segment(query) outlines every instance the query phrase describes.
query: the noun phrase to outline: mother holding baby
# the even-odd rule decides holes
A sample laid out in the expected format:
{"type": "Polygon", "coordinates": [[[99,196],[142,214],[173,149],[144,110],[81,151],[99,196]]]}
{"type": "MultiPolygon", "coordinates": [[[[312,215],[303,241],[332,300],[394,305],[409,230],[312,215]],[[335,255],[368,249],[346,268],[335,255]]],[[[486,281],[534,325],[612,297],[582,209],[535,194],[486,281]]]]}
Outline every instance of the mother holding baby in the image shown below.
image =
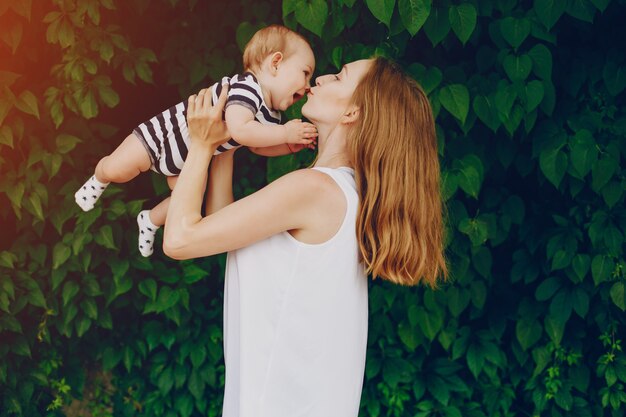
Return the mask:
{"type": "Polygon", "coordinates": [[[249,196],[234,202],[232,190],[233,150],[214,156],[215,149],[230,137],[221,116],[226,98],[225,87],[216,106],[211,106],[211,91],[204,90],[189,99],[188,117],[191,146],[170,201],[162,246],[166,255],[176,259],[187,259],[227,252],[224,298],[224,349],[226,369],[223,417],[354,417],[358,416],[365,366],[368,328],[368,274],[405,286],[424,284],[437,289],[438,280],[448,275],[444,251],[443,207],[440,192],[440,171],[433,113],[423,89],[392,62],[381,57],[347,63],[339,73],[317,77],[301,113],[318,127],[318,154],[313,167],[290,172],[249,196]],[[201,205],[209,162],[210,168],[206,216],[201,216],[201,205]]]}

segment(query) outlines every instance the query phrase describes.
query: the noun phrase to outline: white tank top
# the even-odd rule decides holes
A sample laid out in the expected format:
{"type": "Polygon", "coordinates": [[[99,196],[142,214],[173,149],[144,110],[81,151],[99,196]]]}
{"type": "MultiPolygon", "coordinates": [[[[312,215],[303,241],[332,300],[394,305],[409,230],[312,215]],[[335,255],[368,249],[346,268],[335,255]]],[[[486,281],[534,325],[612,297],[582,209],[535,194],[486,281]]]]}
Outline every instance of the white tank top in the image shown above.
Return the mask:
{"type": "Polygon", "coordinates": [[[332,177],[342,189],[347,199],[347,210],[339,230],[332,238],[321,244],[302,243],[285,231],[241,249],[228,253],[225,276],[224,305],[224,350],[226,370],[223,417],[358,417],[365,365],[368,327],[368,293],[367,276],[359,260],[355,228],[358,202],[353,170],[348,167],[333,168],[313,167],[332,177]]]}

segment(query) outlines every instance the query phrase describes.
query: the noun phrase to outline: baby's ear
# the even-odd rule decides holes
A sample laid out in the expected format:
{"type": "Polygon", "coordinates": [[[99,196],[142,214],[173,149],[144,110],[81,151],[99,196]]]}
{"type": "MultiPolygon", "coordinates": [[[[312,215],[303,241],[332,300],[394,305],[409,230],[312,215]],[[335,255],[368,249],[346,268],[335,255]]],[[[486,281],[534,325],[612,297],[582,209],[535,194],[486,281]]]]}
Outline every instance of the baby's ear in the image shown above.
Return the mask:
{"type": "Polygon", "coordinates": [[[272,72],[273,72],[277,71],[278,67],[282,61],[283,60],[283,56],[282,52],[275,52],[271,55],[270,62],[271,68],[272,72]]]}

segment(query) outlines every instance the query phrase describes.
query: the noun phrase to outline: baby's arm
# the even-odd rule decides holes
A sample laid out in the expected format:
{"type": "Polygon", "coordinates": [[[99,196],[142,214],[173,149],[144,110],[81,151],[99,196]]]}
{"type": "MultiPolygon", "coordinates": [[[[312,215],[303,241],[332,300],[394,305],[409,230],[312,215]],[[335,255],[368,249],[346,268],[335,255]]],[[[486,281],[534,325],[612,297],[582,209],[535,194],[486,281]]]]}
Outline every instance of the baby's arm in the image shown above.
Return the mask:
{"type": "Polygon", "coordinates": [[[290,121],[284,125],[266,125],[259,122],[254,119],[254,115],[251,110],[243,106],[234,104],[227,107],[225,113],[225,118],[229,132],[235,141],[243,145],[251,147],[264,147],[289,143],[306,145],[312,143],[317,134],[315,126],[310,123],[295,119],[290,121]]]}

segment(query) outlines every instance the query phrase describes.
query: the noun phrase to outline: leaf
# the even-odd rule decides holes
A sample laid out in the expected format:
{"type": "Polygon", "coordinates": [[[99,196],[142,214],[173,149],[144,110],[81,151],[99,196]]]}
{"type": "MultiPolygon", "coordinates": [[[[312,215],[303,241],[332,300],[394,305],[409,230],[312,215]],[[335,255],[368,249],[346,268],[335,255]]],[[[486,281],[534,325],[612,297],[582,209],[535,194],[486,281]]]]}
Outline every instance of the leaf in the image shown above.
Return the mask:
{"type": "Polygon", "coordinates": [[[18,99],[15,103],[15,106],[21,111],[27,114],[33,115],[39,119],[40,118],[39,113],[37,100],[34,94],[28,90],[24,90],[20,95],[18,99]]]}
{"type": "Polygon", "coordinates": [[[22,39],[23,31],[23,26],[20,21],[12,20],[14,21],[9,20],[7,23],[5,20],[4,26],[2,31],[0,31],[0,36],[5,44],[11,48],[12,55],[14,55],[22,39]]]}
{"type": "Polygon", "coordinates": [[[469,110],[469,93],[466,86],[459,84],[452,84],[444,87],[440,90],[439,98],[443,107],[461,122],[461,124],[464,124],[469,110]]]}
{"type": "Polygon", "coordinates": [[[495,104],[492,97],[476,96],[473,102],[473,109],[476,114],[481,121],[490,129],[494,132],[496,132],[501,123],[497,116],[495,108],[495,104]]]}
{"type": "Polygon", "coordinates": [[[449,17],[447,12],[438,8],[433,8],[429,16],[424,25],[424,31],[434,47],[442,41],[446,37],[450,30],[450,26],[449,17]]]}
{"type": "Polygon", "coordinates": [[[510,16],[500,20],[500,30],[504,39],[514,48],[516,49],[520,46],[530,33],[531,28],[531,24],[529,20],[525,18],[517,19],[510,16]]]}
{"type": "Polygon", "coordinates": [[[543,83],[537,80],[533,80],[526,84],[524,91],[525,95],[525,102],[524,104],[526,113],[529,113],[536,109],[539,105],[543,99],[544,95],[544,90],[543,83]]]}
{"type": "Polygon", "coordinates": [[[177,291],[173,291],[170,287],[166,286],[162,286],[160,290],[158,295],[156,312],[162,312],[172,307],[178,303],[179,299],[179,294],[177,291]]]}
{"type": "Polygon", "coordinates": [[[72,298],[74,298],[79,291],[79,286],[73,281],[68,281],[64,284],[62,292],[63,306],[67,306],[67,305],[72,298]]]}
{"type": "Polygon", "coordinates": [[[567,14],[574,17],[578,19],[589,23],[593,23],[593,19],[595,14],[596,9],[589,0],[571,0],[567,2],[566,10],[567,14]]]}
{"type": "Polygon", "coordinates": [[[432,0],[398,0],[398,9],[401,20],[404,26],[413,37],[425,23],[431,11],[432,4],[432,0]]]}
{"type": "Polygon", "coordinates": [[[326,0],[299,0],[296,5],[295,14],[296,20],[306,29],[321,37],[323,28],[328,16],[328,6],[326,0]]]}
{"type": "Polygon", "coordinates": [[[518,320],[515,326],[515,335],[523,350],[526,350],[534,345],[541,337],[541,333],[542,329],[541,326],[537,320],[528,318],[522,318],[518,320]]]}
{"type": "Polygon", "coordinates": [[[567,4],[567,0],[534,0],[534,9],[537,16],[541,23],[542,23],[549,31],[559,19],[564,12],[567,4]]]}
{"type": "Polygon", "coordinates": [[[565,324],[565,321],[560,320],[549,314],[545,317],[544,322],[544,327],[546,332],[552,341],[559,347],[563,336],[565,324]]]}
{"type": "Polygon", "coordinates": [[[595,284],[597,286],[601,283],[609,280],[610,274],[614,267],[614,263],[612,259],[605,255],[595,255],[591,263],[592,276],[595,284]]]}
{"type": "Polygon", "coordinates": [[[625,296],[625,286],[623,281],[618,281],[620,282],[615,282],[612,286],[610,290],[610,296],[614,304],[619,307],[622,311],[626,311],[625,296]]]}
{"type": "Polygon", "coordinates": [[[558,148],[554,149],[545,150],[540,153],[540,166],[541,170],[549,181],[558,189],[560,183],[566,171],[568,163],[568,156],[558,148]]]}
{"type": "Polygon", "coordinates": [[[65,134],[59,134],[56,139],[56,143],[57,151],[62,154],[65,154],[72,150],[77,145],[75,144],[79,143],[83,141],[73,135],[65,134]]]}
{"type": "Polygon", "coordinates": [[[546,80],[550,80],[552,72],[552,55],[549,49],[542,44],[538,44],[529,50],[528,55],[532,60],[532,64],[533,72],[540,78],[546,80]]]}
{"type": "Polygon", "coordinates": [[[590,267],[591,261],[589,254],[578,254],[573,257],[572,263],[572,267],[574,271],[578,277],[581,282],[588,272],[590,267]]]}
{"type": "Polygon", "coordinates": [[[626,66],[618,66],[615,61],[607,59],[606,63],[603,69],[603,78],[608,91],[612,96],[616,96],[622,92],[626,87],[626,66]]]}
{"type": "Polygon", "coordinates": [[[529,75],[531,71],[532,67],[532,60],[527,54],[519,56],[509,55],[505,57],[503,62],[503,66],[508,77],[513,81],[524,81],[529,75]]]}
{"type": "Polygon", "coordinates": [[[367,7],[375,17],[389,28],[393,11],[395,6],[396,0],[366,0],[367,7]]]}
{"type": "Polygon", "coordinates": [[[68,246],[61,242],[55,244],[53,251],[53,256],[52,269],[56,269],[67,261],[71,254],[71,250],[68,246]]]}
{"type": "Polygon", "coordinates": [[[590,131],[586,129],[581,129],[570,139],[570,157],[573,167],[580,176],[581,179],[587,175],[591,170],[598,157],[598,151],[597,144],[590,131]]]}
{"type": "Polygon", "coordinates": [[[0,71],[0,87],[10,87],[15,81],[21,77],[21,75],[20,74],[8,71],[0,71]]]}
{"type": "Polygon", "coordinates": [[[543,301],[547,300],[552,297],[557,290],[562,287],[558,278],[554,277],[549,277],[542,282],[537,288],[535,292],[535,298],[539,301],[543,301]]]}
{"type": "MultiPolygon", "coordinates": [[[[620,201],[622,194],[626,188],[624,180],[618,181],[611,181],[601,189],[603,199],[608,207],[611,208],[620,201]]],[[[620,231],[613,227],[612,227],[607,229],[607,234],[605,234],[605,241],[610,250],[616,255],[621,251],[620,249],[622,241],[622,236],[620,231]],[[618,235],[620,239],[615,239],[618,235]],[[616,232],[614,233],[608,233],[610,232],[616,232]]]]}
{"type": "Polygon", "coordinates": [[[6,145],[7,146],[13,149],[14,145],[13,140],[13,133],[10,127],[6,126],[1,126],[0,129],[0,144],[6,145]]]}
{"type": "Polygon", "coordinates": [[[88,298],[84,298],[80,305],[82,309],[85,313],[90,319],[96,320],[98,316],[98,312],[97,305],[94,299],[92,298],[86,297],[88,298]]]}
{"type": "Polygon", "coordinates": [[[147,279],[140,282],[138,286],[139,291],[151,300],[154,301],[156,300],[157,292],[157,282],[153,279],[147,279]]]}
{"type": "Polygon", "coordinates": [[[97,244],[106,248],[116,250],[117,248],[115,245],[113,237],[112,229],[110,225],[103,225],[99,230],[95,236],[94,239],[97,244]]]}
{"type": "Polygon", "coordinates": [[[455,5],[450,6],[448,11],[450,26],[464,46],[468,41],[476,26],[477,13],[475,7],[469,3],[464,3],[457,6],[455,5]]]}

